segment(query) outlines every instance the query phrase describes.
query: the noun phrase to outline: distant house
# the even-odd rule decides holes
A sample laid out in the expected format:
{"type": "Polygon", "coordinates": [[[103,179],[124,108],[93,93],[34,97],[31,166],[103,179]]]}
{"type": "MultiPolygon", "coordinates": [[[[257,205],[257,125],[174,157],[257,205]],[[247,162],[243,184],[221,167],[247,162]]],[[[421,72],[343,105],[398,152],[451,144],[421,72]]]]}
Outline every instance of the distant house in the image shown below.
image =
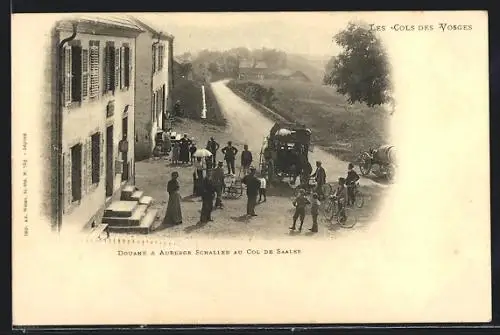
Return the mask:
{"type": "Polygon", "coordinates": [[[292,80],[309,82],[310,80],[303,72],[299,71],[295,71],[288,69],[279,69],[281,70],[274,71],[266,75],[266,78],[271,79],[288,80],[292,80]]]}
{"type": "Polygon", "coordinates": [[[136,105],[135,128],[135,157],[137,161],[150,157],[155,145],[155,137],[157,132],[165,127],[165,122],[173,106],[171,93],[173,84],[173,36],[159,31],[142,21],[135,18],[131,18],[138,26],[146,31],[138,36],[136,54],[137,59],[136,66],[136,105]]]}
{"type": "Polygon", "coordinates": [[[192,68],[190,67],[185,66],[189,63],[184,63],[174,59],[173,64],[173,72],[174,82],[182,78],[182,79],[193,80],[193,75],[192,68]]]}
{"type": "Polygon", "coordinates": [[[240,80],[247,79],[257,79],[261,80],[265,78],[268,71],[268,67],[266,63],[262,61],[250,60],[241,60],[239,66],[239,73],[238,77],[240,80]]]}

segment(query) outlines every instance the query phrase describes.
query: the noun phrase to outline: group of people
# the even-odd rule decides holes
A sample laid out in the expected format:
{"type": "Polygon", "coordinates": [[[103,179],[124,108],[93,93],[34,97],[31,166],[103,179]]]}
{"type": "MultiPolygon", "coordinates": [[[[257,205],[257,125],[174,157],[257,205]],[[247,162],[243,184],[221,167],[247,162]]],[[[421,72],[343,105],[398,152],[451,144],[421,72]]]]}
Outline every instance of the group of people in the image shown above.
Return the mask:
{"type": "MultiPolygon", "coordinates": [[[[312,177],[314,177],[317,184],[315,192],[312,195],[312,199],[310,200],[306,197],[304,188],[300,189],[297,196],[293,202],[295,209],[293,217],[293,223],[289,230],[294,231],[297,227],[296,223],[300,218],[299,233],[302,229],[305,218],[305,210],[307,205],[311,205],[312,226],[309,230],[312,232],[318,232],[318,225],[317,218],[319,213],[320,199],[324,199],[327,195],[323,195],[323,186],[326,182],[326,172],[319,160],[316,164],[317,168],[312,177]]],[[[331,196],[337,201],[337,208],[339,209],[345,205],[350,206],[354,205],[355,199],[355,188],[356,182],[360,179],[359,175],[355,172],[353,163],[349,163],[348,166],[347,176],[338,178],[338,184],[335,190],[331,196]]]]}

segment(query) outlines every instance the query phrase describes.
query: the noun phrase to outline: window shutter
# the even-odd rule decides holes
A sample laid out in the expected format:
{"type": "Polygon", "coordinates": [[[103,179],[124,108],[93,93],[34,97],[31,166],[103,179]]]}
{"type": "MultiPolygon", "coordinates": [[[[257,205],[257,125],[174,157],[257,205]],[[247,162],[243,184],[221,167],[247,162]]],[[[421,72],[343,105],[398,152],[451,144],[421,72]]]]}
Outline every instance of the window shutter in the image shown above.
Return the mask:
{"type": "Polygon", "coordinates": [[[65,106],[69,105],[71,102],[72,82],[72,78],[71,74],[72,74],[71,51],[71,46],[70,48],[69,46],[64,48],[64,83],[64,102],[65,106]]]}
{"type": "Polygon", "coordinates": [[[81,172],[81,188],[82,198],[87,192],[88,185],[87,174],[88,173],[87,168],[87,144],[86,140],[84,140],[81,146],[81,165],[82,163],[81,172]]]}
{"type": "Polygon", "coordinates": [[[86,100],[88,98],[89,86],[89,50],[87,49],[83,49],[82,52],[82,100],[86,100]]]}
{"type": "Polygon", "coordinates": [[[110,90],[111,84],[111,47],[107,44],[105,48],[105,52],[104,77],[104,86],[103,90],[105,94],[106,93],[110,90]]]}
{"type": "Polygon", "coordinates": [[[64,196],[63,194],[64,202],[64,207],[66,214],[72,203],[72,194],[71,165],[71,152],[65,152],[63,158],[63,168],[64,182],[63,180],[64,186],[64,196]]]}
{"type": "Polygon", "coordinates": [[[121,49],[117,48],[115,50],[115,64],[114,82],[115,86],[113,87],[117,88],[119,87],[120,75],[120,50],[121,49]]]}
{"type": "Polygon", "coordinates": [[[128,88],[130,83],[130,78],[132,69],[131,60],[130,49],[129,47],[125,47],[124,50],[125,63],[124,61],[125,69],[125,82],[124,86],[128,88]]]}
{"type": "Polygon", "coordinates": [[[153,64],[153,70],[152,70],[154,74],[156,71],[156,45],[153,45],[152,50],[153,62],[152,66],[153,64]]]}
{"type": "Polygon", "coordinates": [[[125,74],[126,70],[125,61],[125,47],[121,47],[120,50],[120,88],[123,89],[125,85],[125,74]]]}
{"type": "Polygon", "coordinates": [[[97,45],[92,45],[90,48],[90,57],[89,61],[90,65],[90,92],[89,94],[91,98],[94,98],[98,96],[99,90],[99,46],[97,45]]]}
{"type": "Polygon", "coordinates": [[[103,177],[99,180],[104,179],[105,163],[105,156],[104,158],[105,150],[105,138],[104,133],[101,133],[100,136],[101,144],[99,149],[100,151],[100,176],[103,177]]]}
{"type": "Polygon", "coordinates": [[[92,137],[87,138],[87,162],[86,160],[87,166],[86,165],[87,171],[87,173],[85,177],[87,181],[87,187],[86,192],[88,193],[92,184],[92,137]]]}
{"type": "Polygon", "coordinates": [[[156,116],[156,92],[153,93],[152,106],[152,120],[150,121],[155,122],[156,116]]]}

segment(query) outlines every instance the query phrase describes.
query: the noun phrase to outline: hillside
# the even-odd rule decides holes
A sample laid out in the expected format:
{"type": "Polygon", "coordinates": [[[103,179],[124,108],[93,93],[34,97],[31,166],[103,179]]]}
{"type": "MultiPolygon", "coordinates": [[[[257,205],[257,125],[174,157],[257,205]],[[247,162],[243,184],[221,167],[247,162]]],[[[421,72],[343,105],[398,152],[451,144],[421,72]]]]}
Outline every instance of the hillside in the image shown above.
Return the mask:
{"type": "Polygon", "coordinates": [[[312,82],[317,83],[321,83],[323,78],[325,65],[328,61],[328,57],[318,57],[305,55],[293,54],[287,54],[287,68],[294,71],[302,71],[305,75],[309,77],[312,82]]]}

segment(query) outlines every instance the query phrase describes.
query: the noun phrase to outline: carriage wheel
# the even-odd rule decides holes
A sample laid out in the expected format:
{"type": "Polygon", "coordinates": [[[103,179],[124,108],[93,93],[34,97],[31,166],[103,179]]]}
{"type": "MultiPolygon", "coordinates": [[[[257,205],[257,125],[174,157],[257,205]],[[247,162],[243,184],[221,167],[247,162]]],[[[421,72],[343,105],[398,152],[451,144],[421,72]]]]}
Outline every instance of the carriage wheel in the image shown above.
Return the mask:
{"type": "Polygon", "coordinates": [[[363,207],[364,203],[364,195],[361,191],[357,190],[355,193],[355,203],[356,207],[361,208],[363,207]]]}
{"type": "Polygon", "coordinates": [[[365,154],[363,154],[360,159],[359,166],[361,174],[364,176],[368,175],[370,173],[372,166],[371,159],[365,154]]]}
{"type": "Polygon", "coordinates": [[[386,177],[388,181],[392,181],[394,179],[395,169],[394,164],[393,166],[392,164],[387,167],[387,172],[386,177]]]}

